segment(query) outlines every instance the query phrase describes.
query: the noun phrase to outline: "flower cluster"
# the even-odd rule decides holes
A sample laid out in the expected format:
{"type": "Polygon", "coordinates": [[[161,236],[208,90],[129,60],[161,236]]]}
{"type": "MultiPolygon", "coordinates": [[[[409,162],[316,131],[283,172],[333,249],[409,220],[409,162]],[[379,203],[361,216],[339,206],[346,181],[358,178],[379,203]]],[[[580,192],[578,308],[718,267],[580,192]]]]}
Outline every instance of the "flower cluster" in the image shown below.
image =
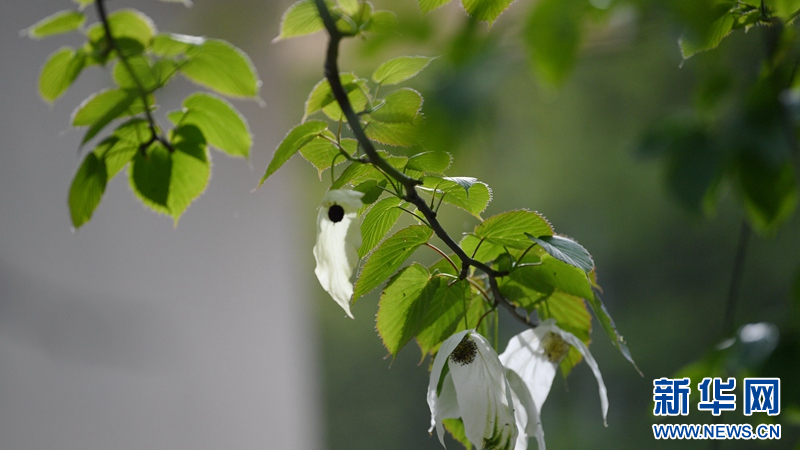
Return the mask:
{"type": "Polygon", "coordinates": [[[505,351],[499,357],[485,339],[473,330],[466,330],[452,336],[443,343],[433,363],[428,390],[428,402],[431,412],[431,431],[435,428],[443,446],[443,418],[462,418],[467,439],[478,449],[527,449],[529,436],[536,438],[539,450],[545,450],[544,432],[540,420],[541,409],[548,395],[559,364],[572,346],[581,353],[597,379],[604,423],[608,408],[607,392],[597,364],[585,344],[574,335],[559,328],[553,319],[548,319],[536,328],[524,331],[511,339],[505,351]]]}
{"type": "MultiPolygon", "coordinates": [[[[541,409],[549,393],[560,363],[572,347],[578,350],[596,377],[599,389],[603,419],[605,424],[608,407],[607,392],[597,364],[587,347],[579,338],[557,326],[554,319],[548,319],[535,328],[526,330],[511,338],[504,352],[498,355],[487,340],[473,329],[457,332],[442,343],[433,362],[426,399],[431,412],[430,432],[436,431],[440,442],[444,445],[444,419],[461,419],[466,437],[477,449],[505,450],[526,450],[531,437],[536,438],[539,450],[545,450],[544,432],[540,419],[541,409]]],[[[362,192],[350,190],[331,190],[325,195],[317,217],[317,240],[314,249],[316,264],[315,273],[321,285],[352,319],[349,303],[354,289],[350,279],[358,263],[358,249],[361,243],[360,229],[355,220],[362,205],[362,192]]]]}

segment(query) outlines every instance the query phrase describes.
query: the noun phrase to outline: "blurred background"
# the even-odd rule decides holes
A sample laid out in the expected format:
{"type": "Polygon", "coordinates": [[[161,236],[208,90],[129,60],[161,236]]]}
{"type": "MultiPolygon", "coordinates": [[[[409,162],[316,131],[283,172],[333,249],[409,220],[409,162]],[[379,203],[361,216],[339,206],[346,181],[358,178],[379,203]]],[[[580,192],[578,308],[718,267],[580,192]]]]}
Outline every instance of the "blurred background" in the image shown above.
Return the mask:
{"type": "MultiPolygon", "coordinates": [[[[257,192],[251,192],[281,138],[302,116],[304,97],[321,77],[325,38],[320,35],[271,44],[287,2],[197,0],[191,9],[155,1],[109,1],[109,8],[136,7],[152,17],[160,30],[224,38],[251,55],[261,76],[264,108],[253,102],[236,102],[247,118],[256,140],[249,163],[215,155],[210,187],[173,228],[171,220],[142,209],[121,176],[111,183],[91,223],[72,233],[65,197],[78,162],[81,131],[69,130],[69,114],[88,94],[109,83],[109,74],[90,69],[53,107],[36,97],[39,66],[69,38],[31,41],[17,32],[52,12],[72,7],[66,0],[36,0],[2,5],[2,142],[5,161],[0,167],[0,449],[380,449],[436,449],[440,443],[428,435],[427,363],[412,343],[392,361],[374,330],[377,293],[358,301],[350,321],[319,287],[312,273],[315,208],[326,187],[307,163],[297,157],[257,192]]],[[[723,323],[744,214],[733,186],[720,185],[713,210],[692,211],[675,192],[670,163],[642,156],[642,141],[654,125],[669,117],[697,110],[697,90],[711,72],[738,76],[757,71],[763,30],[734,33],[714,51],[683,61],[677,41],[686,28],[683,17],[646,0],[610,7],[610,2],[590,2],[601,19],[588,21],[575,65],[555,86],[531,68],[522,39],[525,18],[537,3],[519,0],[491,27],[471,21],[455,3],[421,17],[414,0],[374,2],[399,14],[399,35],[346,43],[340,67],[366,77],[384,59],[405,54],[442,55],[409,85],[424,94],[428,148],[454,154],[453,176],[475,176],[493,188],[495,198],[483,217],[519,207],[544,213],[558,232],[574,237],[594,255],[604,301],[645,376],[640,378],[597,327],[591,348],[606,381],[610,402],[608,429],[602,423],[595,379],[583,363],[566,380],[557,379],[542,414],[549,449],[732,448],[797,449],[800,393],[799,305],[800,223],[796,215],[767,237],[755,234],[746,242],[733,330],[746,323],[771,322],[780,329],[779,347],[745,370],[783,378],[782,440],[761,442],[655,441],[652,435],[652,379],[672,376],[713,353],[714,346],[733,334],[723,323]]],[[[194,86],[174,82],[159,98],[163,112],[175,108],[194,86]]],[[[453,236],[473,229],[476,220],[455,209],[442,216],[453,236]]],[[[664,423],[711,421],[711,415],[693,410],[689,417],[664,423]]],[[[500,342],[521,330],[512,320],[506,320],[500,342]]],[[[724,423],[745,423],[742,415],[728,415],[724,423]]]]}

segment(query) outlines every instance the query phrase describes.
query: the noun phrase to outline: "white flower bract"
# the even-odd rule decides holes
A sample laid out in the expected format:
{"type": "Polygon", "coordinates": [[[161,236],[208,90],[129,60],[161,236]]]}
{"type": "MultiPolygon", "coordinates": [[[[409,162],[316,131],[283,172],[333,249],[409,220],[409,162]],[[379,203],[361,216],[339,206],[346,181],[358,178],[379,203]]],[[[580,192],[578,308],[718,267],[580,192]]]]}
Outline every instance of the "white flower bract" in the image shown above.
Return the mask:
{"type": "Polygon", "coordinates": [[[514,392],[515,407],[517,411],[517,426],[521,429],[516,449],[527,449],[527,438],[532,435],[537,438],[539,450],[545,450],[543,430],[539,421],[542,407],[549,393],[561,359],[571,345],[579,351],[594,374],[598,384],[603,419],[605,426],[608,408],[607,391],[597,364],[586,345],[576,336],[559,328],[553,319],[548,319],[534,329],[528,329],[511,338],[506,349],[498,358],[509,371],[513,372],[519,377],[509,376],[509,381],[514,392]]]}
{"type": "Polygon", "coordinates": [[[487,340],[473,330],[465,330],[454,335],[443,342],[434,360],[428,388],[427,399],[431,412],[431,425],[429,433],[435,428],[440,441],[444,447],[444,431],[443,420],[450,418],[462,418],[466,437],[477,449],[513,449],[517,438],[517,427],[515,422],[511,389],[503,368],[497,355],[487,340]],[[449,371],[441,379],[446,364],[449,371]]]}
{"type": "Polygon", "coordinates": [[[362,205],[361,197],[363,193],[351,190],[331,190],[324,197],[317,216],[317,237],[313,252],[316,261],[315,274],[323,288],[342,307],[349,317],[353,318],[350,308],[350,300],[353,293],[353,286],[350,279],[358,263],[358,250],[361,244],[360,226],[355,221],[359,209],[362,205]]]}

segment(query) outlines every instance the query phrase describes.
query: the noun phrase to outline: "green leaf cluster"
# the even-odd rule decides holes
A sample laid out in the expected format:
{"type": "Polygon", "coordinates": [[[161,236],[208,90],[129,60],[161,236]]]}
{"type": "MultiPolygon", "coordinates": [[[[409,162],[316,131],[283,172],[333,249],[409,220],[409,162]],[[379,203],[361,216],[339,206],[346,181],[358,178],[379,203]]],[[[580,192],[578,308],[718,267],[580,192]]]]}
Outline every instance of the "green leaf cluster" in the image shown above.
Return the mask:
{"type": "MultiPolygon", "coordinates": [[[[46,101],[52,102],[62,96],[84,70],[93,66],[109,67],[115,87],[101,90],[84,100],[73,112],[71,125],[86,129],[80,145],[88,144],[115,122],[129,119],[115,128],[86,155],[74,177],[68,200],[73,226],[79,227],[90,220],[103,195],[107,182],[125,166],[129,166],[129,181],[136,196],[150,209],[171,216],[176,222],[191,202],[203,192],[210,176],[209,145],[230,156],[248,158],[253,140],[245,119],[231,103],[215,94],[237,98],[257,98],[260,81],[251,61],[242,51],[225,41],[170,33],[159,33],[152,19],[137,10],[123,9],[111,12],[101,21],[86,26],[87,19],[82,9],[95,2],[88,0],[78,1],[79,9],[57,12],[26,29],[29,37],[37,39],[65,33],[81,33],[86,42],[78,48],[64,47],[53,53],[44,64],[39,79],[39,93],[46,101]],[[155,93],[166,86],[177,74],[215,93],[194,93],[185,99],[181,109],[166,114],[173,126],[163,130],[152,116],[157,107],[155,93]]],[[[98,10],[105,13],[103,4],[97,4],[98,10]]]]}

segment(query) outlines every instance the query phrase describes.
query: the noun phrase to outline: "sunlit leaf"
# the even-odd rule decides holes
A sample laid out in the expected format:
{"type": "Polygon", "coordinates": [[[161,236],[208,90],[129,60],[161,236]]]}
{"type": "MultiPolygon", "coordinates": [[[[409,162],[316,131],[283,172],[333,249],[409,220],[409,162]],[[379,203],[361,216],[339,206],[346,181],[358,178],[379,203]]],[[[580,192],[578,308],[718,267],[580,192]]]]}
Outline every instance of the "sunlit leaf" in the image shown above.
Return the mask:
{"type": "Polygon", "coordinates": [[[257,96],[261,84],[252,61],[243,51],[225,41],[213,39],[207,39],[202,44],[189,46],[186,50],[187,61],[180,68],[181,73],[190,80],[224,95],[232,97],[253,97],[257,96]]]}
{"type": "MultiPolygon", "coordinates": [[[[323,110],[331,119],[339,121],[342,117],[342,113],[336,101],[328,80],[324,78],[314,86],[306,101],[304,119],[318,111],[323,110]]],[[[355,112],[361,112],[367,105],[368,99],[363,91],[365,88],[365,80],[360,79],[352,73],[342,73],[340,76],[340,81],[344,90],[348,93],[348,97],[355,112]]]]}
{"type": "Polygon", "coordinates": [[[98,157],[94,152],[90,152],[86,156],[74,177],[69,192],[69,197],[68,202],[73,226],[77,228],[90,220],[104,193],[107,181],[107,172],[104,161],[98,157]]]}
{"type": "Polygon", "coordinates": [[[86,65],[86,57],[85,52],[68,47],[64,47],[51,54],[42,69],[39,80],[39,92],[43,99],[49,102],[53,102],[67,90],[77,78],[86,65]]]}
{"type": "Polygon", "coordinates": [[[488,218],[476,227],[473,234],[479,239],[502,246],[524,249],[532,245],[526,234],[537,236],[548,236],[553,234],[553,228],[546,219],[537,212],[525,210],[515,210],[502,213],[488,218]]]}
{"type": "MultiPolygon", "coordinates": [[[[274,40],[278,40],[301,36],[313,33],[324,29],[324,25],[314,1],[315,0],[302,0],[290,6],[281,19],[280,30],[279,36],[274,40]]],[[[329,11],[332,6],[331,2],[326,1],[329,11]]]]}
{"type": "Polygon", "coordinates": [[[587,272],[591,271],[594,267],[594,263],[588,251],[582,246],[575,241],[565,237],[553,235],[554,236],[546,236],[536,237],[526,232],[531,241],[535,242],[541,246],[549,255],[565,263],[579,268],[587,272]]]}
{"type": "Polygon", "coordinates": [[[184,54],[191,48],[201,45],[207,40],[202,37],[179,34],[167,33],[162,33],[154,36],[152,43],[152,50],[155,55],[162,57],[166,57],[170,58],[184,54]]]}
{"type": "Polygon", "coordinates": [[[385,346],[394,357],[417,332],[425,312],[435,293],[436,286],[429,286],[430,276],[426,268],[417,262],[403,269],[390,279],[381,296],[377,315],[376,328],[385,346]]]}
{"type": "Polygon", "coordinates": [[[384,199],[374,204],[366,213],[363,218],[361,225],[362,244],[358,252],[359,258],[363,258],[381,241],[397,222],[403,212],[399,207],[406,207],[407,202],[392,196],[384,199]]]}
{"type": "Polygon", "coordinates": [[[354,301],[375,289],[397,270],[408,257],[421,245],[425,244],[434,233],[431,229],[423,225],[413,225],[398,231],[381,243],[369,257],[359,273],[355,284],[353,297],[354,301]]]}
{"type": "Polygon", "coordinates": [[[598,319],[609,338],[621,353],[633,366],[642,376],[642,373],[639,369],[634,361],[625,341],[618,331],[614,322],[600,298],[596,294],[586,299],[593,310],[595,315],[598,319]]]}
{"type": "Polygon", "coordinates": [[[431,151],[417,154],[409,157],[407,167],[409,169],[421,172],[437,173],[441,174],[450,167],[452,161],[452,157],[449,153],[440,151],[431,151]]]}
{"type": "Polygon", "coordinates": [[[268,177],[276,171],[304,146],[321,133],[327,129],[327,123],[320,121],[310,121],[296,126],[287,134],[279,145],[274,154],[272,159],[258,185],[261,186],[268,177]]]}
{"type": "Polygon", "coordinates": [[[212,94],[204,93],[196,93],[191,95],[184,100],[182,110],[173,112],[168,115],[171,121],[176,124],[180,123],[184,125],[190,124],[198,127],[209,144],[231,156],[248,158],[252,142],[252,136],[244,117],[227,101],[212,94]]]}
{"type": "Polygon", "coordinates": [[[450,2],[452,0],[418,0],[419,6],[423,14],[424,14],[440,7],[450,2]]]}
{"type": "Polygon", "coordinates": [[[422,96],[415,90],[408,88],[404,88],[395,91],[386,96],[381,104],[373,109],[370,114],[373,118],[381,122],[388,123],[413,123],[420,111],[422,106],[423,100],[422,96]]]}
{"type": "Polygon", "coordinates": [[[410,147],[421,143],[422,134],[419,126],[421,122],[421,116],[418,115],[412,123],[388,123],[380,121],[369,115],[364,115],[363,118],[366,122],[364,126],[364,131],[368,138],[376,142],[387,145],[398,147],[410,147]]]}
{"type": "Polygon", "coordinates": [[[486,21],[490,23],[494,22],[501,13],[507,9],[514,0],[462,0],[462,5],[467,12],[473,17],[479,20],[486,21]]]}
{"type": "Polygon", "coordinates": [[[376,83],[384,85],[394,85],[409,79],[415,76],[429,65],[436,57],[412,56],[401,56],[382,63],[375,71],[372,75],[372,78],[376,83]]]}
{"type": "Polygon", "coordinates": [[[151,62],[147,56],[143,55],[135,55],[126,58],[127,64],[119,61],[115,64],[112,75],[117,85],[121,88],[131,90],[137,90],[141,88],[146,92],[151,92],[160,86],[160,81],[153,69],[151,62]]]}
{"type": "Polygon", "coordinates": [[[35,39],[39,39],[59,34],[67,33],[78,29],[84,24],[86,19],[85,15],[78,11],[70,10],[64,10],[53,14],[39,21],[27,29],[28,36],[35,39]]]}
{"type": "Polygon", "coordinates": [[[434,277],[429,284],[436,288],[432,298],[429,302],[422,318],[416,338],[418,344],[423,354],[429,354],[435,351],[444,340],[465,327],[465,309],[470,303],[470,289],[468,280],[455,281],[447,277],[434,277]]]}
{"type": "Polygon", "coordinates": [[[447,179],[433,176],[427,176],[422,179],[423,183],[421,189],[435,196],[437,203],[440,199],[445,203],[451,204],[468,212],[474,216],[480,219],[480,215],[486,208],[492,197],[491,191],[486,184],[478,181],[471,185],[468,193],[461,184],[447,179]]]}
{"type": "Polygon", "coordinates": [[[73,113],[72,126],[88,126],[88,129],[81,143],[86,143],[110,123],[116,119],[134,115],[143,111],[145,107],[137,92],[128,90],[116,89],[102,91],[92,95],[79,105],[73,113]]]}

